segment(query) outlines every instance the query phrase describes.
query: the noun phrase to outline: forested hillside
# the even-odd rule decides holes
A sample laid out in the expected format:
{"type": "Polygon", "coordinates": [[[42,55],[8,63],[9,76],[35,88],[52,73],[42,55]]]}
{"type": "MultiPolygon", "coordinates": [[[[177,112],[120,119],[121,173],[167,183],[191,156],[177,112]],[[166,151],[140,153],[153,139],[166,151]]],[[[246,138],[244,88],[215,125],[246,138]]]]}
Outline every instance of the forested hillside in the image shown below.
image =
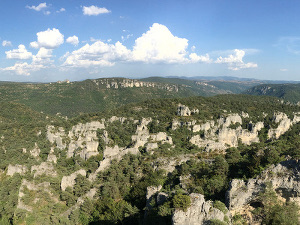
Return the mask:
{"type": "MultiPolygon", "coordinates": [[[[72,119],[35,112],[23,105],[16,103],[1,103],[0,112],[1,161],[0,206],[1,223],[24,224],[184,224],[181,218],[191,219],[190,214],[214,224],[242,224],[249,221],[249,214],[258,221],[265,221],[273,219],[290,206],[288,202],[271,209],[266,205],[257,204],[255,213],[239,210],[247,206],[248,202],[238,205],[233,203],[234,197],[225,198],[226,190],[233,190],[230,182],[236,178],[249,182],[270,166],[287,159],[298,159],[300,154],[300,106],[283,104],[277,98],[240,95],[221,95],[212,97],[198,97],[148,100],[141,103],[134,103],[103,112],[85,114],[72,119]],[[206,216],[192,206],[202,203],[208,210],[206,216]],[[230,208],[239,206],[234,211],[230,208]],[[186,212],[190,216],[183,216],[186,212]]],[[[294,218],[298,218],[297,211],[288,210],[294,218]]],[[[266,189],[264,193],[272,190],[266,189]]]]}
{"type": "Polygon", "coordinates": [[[198,92],[200,96],[210,96],[218,94],[239,94],[254,86],[261,84],[266,83],[266,81],[250,79],[240,79],[232,77],[217,77],[213,78],[209,77],[194,77],[174,78],[152,77],[141,79],[142,80],[147,81],[167,83],[180,84],[186,85],[192,89],[196,92],[198,92]]]}
{"type": "Polygon", "coordinates": [[[158,98],[167,98],[197,96],[211,96],[219,94],[239,93],[256,84],[251,82],[228,82],[211,81],[211,83],[181,79],[165,78],[151,78],[139,80],[135,80],[122,78],[104,78],[100,79],[88,80],[77,82],[71,82],[67,81],[52,83],[22,83],[0,82],[0,101],[11,101],[24,104],[37,111],[53,115],[60,114],[64,116],[73,117],[83,113],[89,113],[103,111],[113,109],[122,105],[158,98]]]}
{"type": "Polygon", "coordinates": [[[296,104],[300,102],[300,83],[296,84],[267,84],[256,86],[244,92],[245,94],[254,95],[264,95],[277,97],[289,102],[292,103],[296,104]]]}

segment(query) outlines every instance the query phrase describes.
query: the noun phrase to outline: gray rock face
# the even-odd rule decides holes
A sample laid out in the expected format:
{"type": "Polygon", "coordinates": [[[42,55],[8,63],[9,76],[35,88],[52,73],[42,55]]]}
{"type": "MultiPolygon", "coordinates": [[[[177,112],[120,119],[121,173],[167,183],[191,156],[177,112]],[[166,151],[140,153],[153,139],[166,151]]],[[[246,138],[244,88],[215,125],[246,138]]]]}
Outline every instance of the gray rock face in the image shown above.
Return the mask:
{"type": "Polygon", "coordinates": [[[241,213],[246,212],[252,202],[256,202],[259,193],[264,190],[267,183],[271,184],[271,186],[277,194],[282,199],[297,202],[300,206],[300,185],[299,181],[300,171],[300,162],[293,160],[287,160],[289,161],[284,161],[275,166],[274,165],[262,172],[259,176],[254,179],[249,179],[247,183],[242,180],[235,179],[230,183],[230,187],[226,195],[226,203],[228,207],[232,214],[237,213],[241,213]]]}
{"type": "MultiPolygon", "coordinates": [[[[146,206],[147,210],[145,210],[145,212],[144,216],[146,217],[147,216],[147,212],[149,209],[150,211],[152,207],[150,203],[151,203],[151,202],[154,197],[154,195],[158,193],[162,188],[162,186],[160,185],[158,186],[151,186],[147,187],[146,200],[146,206]]],[[[160,200],[162,200],[163,197],[161,196],[160,200]]]]}
{"type": "Polygon", "coordinates": [[[234,129],[229,126],[238,124],[242,125],[242,118],[237,114],[229,114],[227,117],[221,118],[216,123],[213,121],[208,121],[203,124],[195,124],[193,127],[193,132],[197,132],[202,131],[204,132],[204,136],[197,135],[193,136],[190,140],[191,143],[203,148],[207,151],[212,151],[216,150],[223,151],[229,147],[234,147],[238,146],[238,142],[240,139],[243,144],[249,145],[254,142],[259,142],[258,133],[264,126],[262,122],[258,122],[257,124],[252,124],[253,129],[250,132],[248,129],[244,129],[240,126],[234,129]]]}
{"type": "Polygon", "coordinates": [[[7,172],[6,175],[8,176],[12,176],[16,173],[19,173],[20,175],[24,175],[28,170],[26,166],[24,165],[13,165],[9,164],[7,168],[7,172]]]}
{"type": "Polygon", "coordinates": [[[80,158],[87,159],[94,155],[98,155],[98,146],[99,144],[97,134],[97,129],[104,129],[105,127],[103,122],[94,121],[84,124],[80,123],[72,127],[67,136],[63,128],[56,128],[53,126],[47,126],[47,138],[52,144],[56,143],[56,147],[60,149],[65,149],[68,145],[67,157],[72,157],[76,154],[80,155],[80,158]]]}
{"type": "Polygon", "coordinates": [[[82,169],[80,170],[79,170],[75,172],[68,176],[63,176],[61,183],[61,187],[62,191],[66,191],[64,190],[68,187],[74,188],[73,187],[75,184],[75,180],[78,174],[79,175],[86,176],[86,171],[82,169]]]}
{"type": "Polygon", "coordinates": [[[152,163],[152,165],[155,170],[160,169],[164,170],[166,173],[167,174],[172,172],[175,170],[176,166],[180,165],[185,162],[191,159],[192,157],[194,160],[195,156],[195,155],[190,154],[190,155],[187,154],[176,157],[161,157],[152,163]]]}
{"type": "Polygon", "coordinates": [[[17,208],[20,209],[21,209],[32,212],[31,211],[34,209],[32,207],[25,204],[22,200],[22,199],[25,195],[24,192],[24,188],[26,188],[31,191],[36,191],[41,190],[49,193],[52,198],[51,193],[48,188],[49,188],[50,184],[49,182],[45,182],[38,184],[34,184],[36,183],[28,181],[25,179],[23,179],[19,190],[18,199],[18,203],[17,208]]]}
{"type": "Polygon", "coordinates": [[[141,125],[138,125],[136,130],[136,134],[132,136],[132,141],[136,143],[135,144],[134,146],[137,147],[135,148],[142,147],[148,142],[149,137],[150,137],[148,128],[147,127],[148,123],[149,123],[153,120],[150,118],[143,118],[140,124],[141,125]]]}
{"type": "Polygon", "coordinates": [[[134,88],[147,87],[156,87],[159,89],[163,89],[168,91],[177,92],[178,92],[178,85],[174,84],[164,84],[153,82],[146,82],[137,80],[129,79],[116,80],[108,79],[101,79],[101,81],[93,80],[92,81],[96,83],[98,85],[106,85],[104,86],[108,89],[116,89],[127,88],[131,88],[136,87],[134,88]]]}
{"type": "Polygon", "coordinates": [[[273,118],[274,122],[278,124],[278,127],[273,129],[270,129],[268,132],[268,136],[270,139],[273,138],[277,139],[283,134],[287,131],[288,131],[291,126],[300,121],[300,117],[298,113],[296,114],[294,114],[294,118],[293,120],[289,119],[287,115],[286,114],[281,112],[276,112],[278,113],[274,113],[273,118]]]}
{"type": "Polygon", "coordinates": [[[148,143],[146,147],[146,151],[149,152],[150,152],[155,149],[158,148],[158,144],[156,143],[148,143]]]}
{"type": "Polygon", "coordinates": [[[35,174],[34,175],[34,178],[41,175],[46,174],[44,175],[53,177],[57,176],[57,174],[52,164],[48,162],[43,162],[39,165],[33,166],[31,168],[31,173],[35,174]]]}
{"type": "Polygon", "coordinates": [[[189,116],[193,114],[197,114],[199,113],[199,109],[194,109],[190,110],[187,106],[180,104],[178,104],[177,111],[177,115],[180,116],[189,116]]]}
{"type": "Polygon", "coordinates": [[[35,143],[35,147],[31,150],[30,149],[30,154],[34,157],[36,158],[39,157],[40,152],[40,148],[38,147],[37,143],[35,143]]]}
{"type": "Polygon", "coordinates": [[[177,110],[177,115],[180,116],[189,116],[191,115],[191,111],[190,110],[187,106],[179,104],[177,110]]]}
{"type": "Polygon", "coordinates": [[[73,126],[71,130],[68,135],[68,136],[71,140],[68,147],[67,157],[71,157],[73,156],[75,151],[79,149],[83,149],[78,153],[82,159],[87,159],[92,156],[98,154],[98,146],[99,144],[97,134],[97,129],[103,129],[105,128],[104,124],[98,121],[92,121],[92,122],[84,124],[80,123],[75,126],[73,126]]]}
{"type": "Polygon", "coordinates": [[[194,225],[207,224],[211,223],[209,221],[213,219],[218,219],[216,220],[224,221],[224,217],[225,217],[224,213],[217,209],[212,206],[212,202],[208,201],[205,201],[204,196],[200,194],[192,193],[191,195],[190,193],[191,201],[191,206],[185,211],[184,211],[177,209],[175,211],[172,218],[172,224],[175,225],[194,225]]]}
{"type": "Polygon", "coordinates": [[[61,127],[59,127],[56,131],[54,126],[47,126],[47,138],[52,144],[56,143],[57,148],[61,149],[65,149],[67,144],[63,143],[63,139],[65,136],[65,132],[63,128],[61,127]]]}

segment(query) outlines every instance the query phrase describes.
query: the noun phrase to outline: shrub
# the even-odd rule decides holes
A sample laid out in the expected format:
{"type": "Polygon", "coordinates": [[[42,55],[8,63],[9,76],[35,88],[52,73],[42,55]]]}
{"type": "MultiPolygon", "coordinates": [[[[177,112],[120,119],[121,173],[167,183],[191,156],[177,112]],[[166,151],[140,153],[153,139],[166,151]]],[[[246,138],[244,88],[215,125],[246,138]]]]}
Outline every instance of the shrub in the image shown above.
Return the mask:
{"type": "Polygon", "coordinates": [[[184,211],[188,211],[187,210],[189,206],[190,208],[191,202],[190,196],[182,194],[176,194],[173,198],[172,203],[173,201],[173,207],[177,209],[180,209],[184,211]]]}

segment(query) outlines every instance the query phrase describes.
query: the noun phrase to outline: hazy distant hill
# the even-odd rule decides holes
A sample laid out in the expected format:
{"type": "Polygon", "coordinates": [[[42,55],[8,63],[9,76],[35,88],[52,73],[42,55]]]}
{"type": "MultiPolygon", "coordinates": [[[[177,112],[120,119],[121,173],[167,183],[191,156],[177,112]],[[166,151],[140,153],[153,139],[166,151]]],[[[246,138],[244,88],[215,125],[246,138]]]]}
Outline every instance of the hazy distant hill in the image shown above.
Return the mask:
{"type": "Polygon", "coordinates": [[[263,95],[274,96],[290,102],[292,103],[296,103],[300,102],[300,83],[296,84],[269,84],[259,85],[251,88],[245,92],[245,94],[256,95],[263,95]]]}
{"type": "Polygon", "coordinates": [[[138,80],[134,80],[121,78],[111,78],[107,79],[102,79],[88,80],[77,82],[66,82],[48,83],[44,84],[40,83],[14,83],[4,82],[0,83],[0,101],[13,101],[25,104],[35,110],[51,114],[61,113],[62,115],[73,116],[77,115],[80,113],[87,113],[111,109],[124,104],[141,101],[154,98],[168,97],[178,97],[198,95],[183,85],[165,84],[149,82],[142,82],[138,80]]]}
{"type": "Polygon", "coordinates": [[[211,96],[219,94],[238,93],[256,84],[249,84],[246,82],[221,82],[217,81],[207,82],[189,80],[173,78],[165,78],[153,77],[148,79],[136,80],[121,78],[106,78],[73,82],[39,83],[26,83],[0,82],[0,101],[13,101],[24,104],[37,111],[41,111],[50,114],[54,114],[59,113],[68,116],[75,116],[81,113],[88,113],[112,109],[125,104],[157,98],[167,98],[197,96],[211,96]]]}
{"type": "Polygon", "coordinates": [[[176,77],[169,77],[165,78],[161,77],[149,77],[150,78],[141,79],[145,81],[159,82],[179,84],[183,84],[188,86],[196,92],[203,96],[219,94],[230,93],[238,94],[243,92],[251,87],[261,84],[265,83],[264,81],[247,78],[242,79],[234,77],[176,77]]]}
{"type": "Polygon", "coordinates": [[[114,109],[122,105],[158,98],[170,98],[196,96],[212,96],[222,94],[236,94],[241,93],[252,87],[264,83],[262,81],[251,79],[235,79],[231,77],[208,80],[201,80],[196,77],[193,79],[153,77],[141,79],[111,78],[94,79],[75,82],[63,81],[65,82],[43,83],[28,83],[0,82],[0,101],[12,101],[24,104],[37,111],[54,115],[58,113],[64,116],[76,116],[82,113],[90,113],[114,109]]]}

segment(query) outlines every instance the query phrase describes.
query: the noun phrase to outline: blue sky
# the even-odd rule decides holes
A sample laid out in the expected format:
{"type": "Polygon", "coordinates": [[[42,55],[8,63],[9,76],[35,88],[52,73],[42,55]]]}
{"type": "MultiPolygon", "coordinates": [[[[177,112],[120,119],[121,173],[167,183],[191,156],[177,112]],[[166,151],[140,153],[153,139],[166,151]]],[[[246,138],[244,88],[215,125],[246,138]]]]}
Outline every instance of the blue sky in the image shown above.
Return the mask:
{"type": "Polygon", "coordinates": [[[136,78],[151,76],[230,76],[277,80],[300,80],[300,25],[300,1],[286,0],[269,1],[265,0],[175,0],[171,1],[145,0],[59,0],[54,1],[20,0],[1,0],[0,5],[0,80],[21,81],[39,81],[44,82],[68,79],[73,80],[82,80],[90,78],[110,77],[117,76],[136,78]]]}

